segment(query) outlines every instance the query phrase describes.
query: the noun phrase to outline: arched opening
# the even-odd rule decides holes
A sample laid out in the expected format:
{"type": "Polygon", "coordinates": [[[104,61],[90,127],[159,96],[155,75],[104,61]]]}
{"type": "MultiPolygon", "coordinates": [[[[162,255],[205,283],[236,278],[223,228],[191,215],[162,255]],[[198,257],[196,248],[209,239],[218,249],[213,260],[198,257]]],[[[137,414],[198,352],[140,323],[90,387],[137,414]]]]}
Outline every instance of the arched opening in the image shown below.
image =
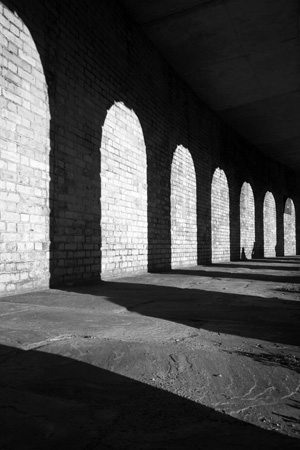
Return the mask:
{"type": "Polygon", "coordinates": [[[194,164],[189,150],[179,145],[174,152],[171,169],[171,260],[172,268],[184,265],[197,265],[197,237],[196,184],[196,178],[194,164]]]}
{"type": "Polygon", "coordinates": [[[212,181],[211,194],[211,221],[212,243],[212,262],[230,261],[230,238],[229,215],[229,191],[227,178],[223,170],[219,168],[217,168],[214,173],[212,181]]]}
{"type": "Polygon", "coordinates": [[[240,241],[241,259],[251,259],[253,254],[255,241],[255,208],[254,197],[252,188],[250,184],[246,182],[244,182],[241,189],[240,198],[240,241]]]}
{"type": "Polygon", "coordinates": [[[276,256],[277,235],[276,222],[276,206],[274,197],[272,193],[268,191],[265,196],[264,201],[263,207],[264,239],[264,257],[272,257],[276,256]]]}
{"type": "Polygon", "coordinates": [[[296,225],[295,208],[292,199],[288,198],[285,203],[284,214],[284,255],[287,256],[296,255],[296,225]]]}
{"type": "Polygon", "coordinates": [[[148,234],[147,225],[147,172],[146,151],[142,129],[139,120],[133,111],[127,108],[122,102],[114,104],[109,110],[104,123],[101,148],[101,237],[102,247],[101,268],[102,276],[111,277],[127,274],[147,271],[148,249],[147,238],[148,234]]]}
{"type": "Polygon", "coordinates": [[[0,243],[1,258],[0,293],[14,292],[49,286],[49,156],[50,144],[49,138],[50,116],[47,86],[39,54],[29,30],[17,14],[10,11],[2,2],[4,20],[1,25],[2,43],[0,47],[1,69],[0,74],[1,96],[0,147],[0,168],[1,172],[0,195],[0,243]],[[13,23],[13,33],[8,28],[10,23],[13,23]]]}

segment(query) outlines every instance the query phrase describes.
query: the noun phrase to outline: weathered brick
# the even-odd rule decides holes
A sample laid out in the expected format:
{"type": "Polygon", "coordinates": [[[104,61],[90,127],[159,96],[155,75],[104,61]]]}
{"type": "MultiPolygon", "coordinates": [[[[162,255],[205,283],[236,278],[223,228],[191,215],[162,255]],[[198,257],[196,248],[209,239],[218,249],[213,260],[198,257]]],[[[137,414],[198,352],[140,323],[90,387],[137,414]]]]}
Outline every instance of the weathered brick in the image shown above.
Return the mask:
{"type": "Polygon", "coordinates": [[[240,198],[240,224],[241,242],[240,246],[241,250],[241,259],[250,259],[254,256],[255,238],[255,205],[253,191],[249,183],[244,182],[241,189],[240,198]]]}
{"type": "Polygon", "coordinates": [[[176,267],[197,264],[197,228],[196,183],[196,178],[194,166],[190,153],[185,147],[179,146],[175,151],[173,156],[171,168],[171,243],[172,267],[176,267]]]}
{"type": "MultiPolygon", "coordinates": [[[[24,47],[24,35],[27,43],[32,39],[29,32],[24,33],[25,27],[20,18],[3,6],[4,13],[1,17],[0,23],[6,27],[3,31],[4,38],[0,41],[7,47],[2,50],[7,62],[1,76],[1,103],[3,107],[0,125],[2,138],[0,146],[0,167],[7,171],[1,173],[1,184],[6,191],[0,191],[1,206],[0,219],[1,238],[6,251],[1,252],[2,274],[2,290],[6,292],[48,285],[46,274],[49,270],[49,259],[43,248],[43,242],[49,241],[49,231],[44,227],[45,219],[42,214],[49,215],[48,210],[44,210],[43,206],[49,195],[49,187],[45,186],[43,190],[30,187],[41,183],[34,175],[34,169],[28,168],[29,159],[21,145],[24,141],[31,147],[31,141],[38,140],[40,153],[49,154],[49,150],[47,146],[42,147],[48,137],[49,127],[39,128],[38,133],[44,135],[44,140],[36,136],[34,131],[30,129],[32,124],[38,122],[35,111],[30,111],[30,105],[42,107],[48,111],[43,112],[44,117],[49,117],[48,106],[46,96],[47,85],[44,76],[42,93],[34,87],[35,78],[30,74],[40,57],[33,41],[30,46],[30,54],[26,54],[24,47]],[[30,214],[31,209],[40,206],[39,215],[30,214]],[[42,227],[33,234],[33,227],[41,223],[42,227]],[[14,264],[19,261],[24,261],[18,267],[14,264]],[[39,265],[34,264],[38,259],[39,265]],[[29,91],[32,83],[33,89],[29,91]]],[[[49,165],[36,159],[30,151],[30,163],[32,168],[39,168],[40,173],[49,171],[49,165]]]]}
{"type": "Polygon", "coordinates": [[[263,193],[272,191],[277,207],[277,252],[295,252],[296,229],[294,216],[283,214],[283,199],[290,198],[294,201],[295,217],[299,214],[299,183],[297,177],[279,164],[265,157],[224,124],[191,92],[114,0],[92,4],[66,0],[63,7],[56,2],[18,2],[20,17],[0,2],[0,64],[0,193],[5,192],[10,195],[0,197],[0,268],[7,277],[0,285],[1,292],[46,287],[49,283],[49,231],[51,231],[51,283],[73,283],[105,276],[125,275],[177,265],[240,257],[243,247],[248,258],[254,239],[261,252],[264,247],[264,232],[269,222],[266,205],[264,218],[263,193]],[[243,183],[250,180],[254,195],[250,195],[243,183]],[[34,28],[29,31],[20,16],[34,28]],[[255,220],[255,239],[253,233],[253,216],[255,220]]]}
{"type": "MultiPolygon", "coordinates": [[[[120,265],[120,252],[123,251],[123,259],[128,261],[133,251],[137,254],[140,248],[144,248],[143,257],[135,271],[147,271],[147,226],[147,197],[145,182],[147,177],[146,166],[146,152],[142,129],[138,120],[134,113],[127,108],[121,103],[117,103],[108,111],[103,129],[103,139],[101,149],[101,163],[106,170],[101,169],[101,197],[102,211],[101,227],[102,239],[102,275],[115,275],[134,271],[127,264],[120,265]],[[126,131],[117,125],[121,121],[126,127],[126,131]],[[132,186],[132,175],[136,181],[135,186],[132,186]],[[140,138],[136,140],[136,134],[140,138]],[[119,141],[123,145],[118,145],[119,141]]],[[[94,263],[91,259],[90,264],[94,263]]]]}
{"type": "Polygon", "coordinates": [[[296,219],[294,201],[290,198],[288,198],[285,203],[284,212],[284,255],[288,256],[289,255],[296,255],[296,219]]]}
{"type": "Polygon", "coordinates": [[[211,184],[211,218],[212,246],[212,262],[225,261],[230,261],[230,219],[229,215],[230,211],[229,206],[229,191],[227,178],[223,170],[218,167],[214,172],[211,184]]]}
{"type": "Polygon", "coordinates": [[[276,206],[274,197],[272,193],[268,191],[265,195],[263,207],[264,221],[264,257],[272,257],[276,256],[277,238],[277,231],[276,210],[276,206]]]}

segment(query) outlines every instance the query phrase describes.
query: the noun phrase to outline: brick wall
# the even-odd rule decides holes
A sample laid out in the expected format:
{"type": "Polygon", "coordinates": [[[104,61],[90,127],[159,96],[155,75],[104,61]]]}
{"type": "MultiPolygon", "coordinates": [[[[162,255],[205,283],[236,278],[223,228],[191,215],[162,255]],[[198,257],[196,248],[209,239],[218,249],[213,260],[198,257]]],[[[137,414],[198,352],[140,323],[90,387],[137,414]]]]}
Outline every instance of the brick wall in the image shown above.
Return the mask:
{"type": "Polygon", "coordinates": [[[197,210],[196,179],[194,165],[189,150],[182,146],[178,146],[174,153],[171,168],[171,240],[172,262],[172,267],[177,267],[187,265],[197,265],[197,210]]]}
{"type": "MultiPolygon", "coordinates": [[[[174,71],[115,0],[88,2],[81,0],[3,0],[0,4],[1,115],[0,200],[1,292],[38,288],[49,284],[53,286],[66,285],[145,270],[156,271],[170,268],[175,257],[174,230],[173,198],[176,184],[182,183],[182,172],[171,165],[175,148],[188,149],[195,169],[196,201],[190,220],[197,224],[197,263],[209,263],[213,260],[241,258],[240,201],[241,187],[245,181],[251,183],[255,200],[256,255],[262,255],[264,249],[263,194],[268,191],[273,193],[277,208],[277,249],[279,255],[284,253],[284,199],[291,198],[295,207],[298,253],[300,242],[300,187],[298,175],[260,153],[226,125],[199,100],[174,71]],[[213,179],[223,179],[223,185],[211,180],[217,167],[223,167],[229,185],[228,189],[221,171],[213,179]],[[112,111],[121,117],[108,125],[112,111]],[[134,197],[135,205],[117,203],[134,197]],[[130,173],[135,184],[135,189],[129,188],[130,173]]],[[[183,245],[181,264],[195,260],[195,234],[194,230],[189,243],[177,243],[176,248],[183,245]]],[[[191,197],[191,184],[183,198],[191,197]]]]}
{"type": "Polygon", "coordinates": [[[122,103],[117,103],[108,111],[103,128],[101,151],[101,218],[102,268],[101,272],[103,276],[114,276],[147,271],[148,256],[147,247],[147,184],[146,151],[142,129],[137,116],[122,103]]]}
{"type": "Polygon", "coordinates": [[[264,257],[272,257],[276,256],[277,237],[277,233],[276,226],[277,228],[276,217],[276,208],[275,201],[274,197],[272,193],[268,191],[265,195],[264,203],[263,207],[264,229],[264,257]]]}
{"type": "Polygon", "coordinates": [[[214,173],[211,185],[211,213],[212,247],[212,262],[226,261],[230,261],[230,237],[229,214],[229,190],[226,176],[223,170],[219,168],[217,168],[214,173]]]}
{"type": "Polygon", "coordinates": [[[289,255],[296,255],[296,226],[295,209],[293,201],[289,198],[285,201],[284,216],[284,255],[288,256],[289,255]]]}
{"type": "Polygon", "coordinates": [[[255,239],[255,207],[253,191],[250,184],[246,182],[244,182],[241,189],[240,198],[240,222],[241,244],[241,259],[251,259],[253,254],[255,239]]]}
{"type": "Polygon", "coordinates": [[[0,3],[0,42],[1,46],[0,97],[1,112],[0,121],[0,167],[1,171],[0,188],[0,292],[14,292],[24,289],[47,287],[49,283],[49,124],[49,110],[46,81],[38,51],[28,29],[19,17],[0,3]]]}

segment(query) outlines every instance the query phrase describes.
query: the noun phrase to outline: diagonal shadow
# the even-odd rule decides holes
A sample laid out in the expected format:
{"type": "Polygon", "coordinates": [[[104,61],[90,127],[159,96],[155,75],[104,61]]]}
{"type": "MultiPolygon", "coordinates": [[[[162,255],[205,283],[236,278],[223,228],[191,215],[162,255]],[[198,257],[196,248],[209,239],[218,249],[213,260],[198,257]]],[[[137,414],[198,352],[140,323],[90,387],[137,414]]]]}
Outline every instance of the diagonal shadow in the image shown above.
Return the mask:
{"type": "Polygon", "coordinates": [[[149,284],[133,283],[129,282],[103,282],[93,285],[69,288],[63,290],[83,294],[87,294],[101,307],[103,300],[124,307],[128,310],[144,316],[166,320],[186,325],[194,328],[212,331],[291,345],[300,345],[299,324],[299,303],[294,301],[220,292],[189,288],[182,288],[149,284]]]}
{"type": "Polygon", "coordinates": [[[261,259],[257,259],[257,258],[250,260],[254,262],[281,263],[300,263],[300,256],[296,256],[298,255],[294,256],[277,257],[273,257],[275,258],[269,257],[261,259]]]}
{"type": "Polygon", "coordinates": [[[215,264],[210,267],[222,267],[230,269],[243,269],[256,270],[263,271],[267,270],[278,271],[293,271],[295,272],[300,269],[296,264],[295,262],[293,266],[268,266],[262,263],[259,265],[253,264],[250,260],[248,264],[235,263],[237,264],[231,263],[223,263],[225,264],[219,263],[215,264]]]}
{"type": "Polygon", "coordinates": [[[235,351],[236,354],[247,357],[265,365],[272,366],[279,366],[290,370],[300,374],[300,359],[293,354],[286,354],[266,352],[256,354],[249,352],[238,350],[240,351],[235,351]]]}
{"type": "Polygon", "coordinates": [[[288,405],[295,409],[299,409],[300,411],[300,401],[298,401],[294,399],[293,399],[291,403],[288,405]]]}
{"type": "Polygon", "coordinates": [[[174,270],[166,272],[180,275],[188,275],[202,277],[225,278],[244,279],[248,280],[269,281],[287,283],[298,283],[300,280],[300,276],[287,276],[280,274],[276,275],[268,274],[245,273],[231,272],[224,272],[215,270],[210,270],[208,271],[199,269],[193,270],[178,269],[174,269],[174,270]]]}
{"type": "MultiPolygon", "coordinates": [[[[79,359],[88,359],[87,352],[79,356],[77,351],[77,359],[39,351],[24,351],[15,348],[0,346],[1,370],[1,426],[0,444],[1,448],[19,450],[30,449],[51,450],[57,449],[88,450],[129,449],[133,450],[148,449],[220,449],[227,450],[235,448],[247,450],[262,448],[266,450],[299,449],[299,441],[293,438],[254,426],[200,404],[110,371],[97,366],[97,350],[93,353],[94,366],[79,359]]],[[[76,355],[75,349],[70,346],[67,350],[69,356],[76,355]]]]}
{"type": "Polygon", "coordinates": [[[294,417],[284,415],[276,413],[273,413],[274,415],[282,418],[284,422],[291,424],[299,424],[299,419],[295,419],[294,417]]]}
{"type": "Polygon", "coordinates": [[[279,292],[295,293],[299,293],[300,295],[300,286],[298,283],[297,286],[289,286],[285,288],[276,288],[275,290],[279,292]]]}

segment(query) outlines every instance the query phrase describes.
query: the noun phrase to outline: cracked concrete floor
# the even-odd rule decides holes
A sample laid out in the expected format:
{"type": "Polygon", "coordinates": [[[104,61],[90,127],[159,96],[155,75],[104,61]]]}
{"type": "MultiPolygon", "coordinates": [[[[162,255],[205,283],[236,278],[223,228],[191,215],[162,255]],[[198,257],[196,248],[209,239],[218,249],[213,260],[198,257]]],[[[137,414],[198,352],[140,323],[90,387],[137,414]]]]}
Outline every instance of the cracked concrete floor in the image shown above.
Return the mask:
{"type": "Polygon", "coordinates": [[[300,449],[300,314],[299,257],[286,257],[179,269],[161,274],[150,274],[64,290],[50,290],[0,298],[0,359],[0,409],[1,421],[0,448],[5,450],[28,449],[221,449],[300,449]]]}

